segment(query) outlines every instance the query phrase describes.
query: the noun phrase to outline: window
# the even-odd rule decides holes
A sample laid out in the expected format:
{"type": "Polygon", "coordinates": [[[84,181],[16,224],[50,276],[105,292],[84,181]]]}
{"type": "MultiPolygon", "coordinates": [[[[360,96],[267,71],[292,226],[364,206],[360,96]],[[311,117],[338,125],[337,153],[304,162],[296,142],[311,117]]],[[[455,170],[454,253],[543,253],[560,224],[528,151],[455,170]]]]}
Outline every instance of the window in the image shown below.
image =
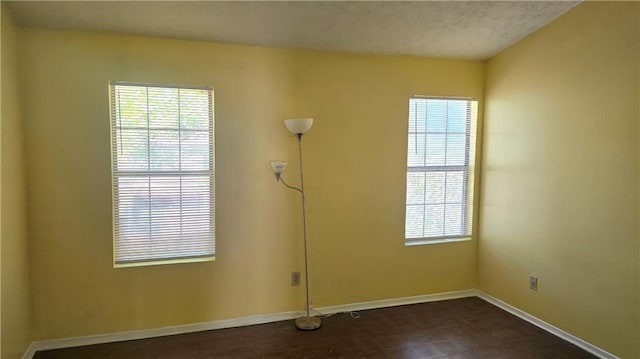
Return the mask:
{"type": "Polygon", "coordinates": [[[211,88],[172,86],[110,82],[114,246],[114,263],[115,267],[166,263],[170,261],[195,261],[212,260],[215,255],[215,172],[213,102],[211,88]]]}
{"type": "Polygon", "coordinates": [[[405,234],[406,244],[437,242],[471,237],[472,228],[475,145],[475,129],[477,118],[477,101],[469,99],[411,97],[409,103],[409,115],[406,200],[405,234]]]}

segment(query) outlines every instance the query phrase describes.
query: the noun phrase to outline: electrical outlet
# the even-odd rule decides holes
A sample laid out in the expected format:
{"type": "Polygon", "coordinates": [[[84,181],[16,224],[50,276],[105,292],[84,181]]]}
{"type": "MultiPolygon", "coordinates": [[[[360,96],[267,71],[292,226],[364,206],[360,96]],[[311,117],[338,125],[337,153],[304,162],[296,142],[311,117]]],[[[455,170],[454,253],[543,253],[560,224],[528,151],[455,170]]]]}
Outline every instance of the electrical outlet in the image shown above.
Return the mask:
{"type": "Polygon", "coordinates": [[[530,276],[529,284],[529,288],[532,290],[537,291],[538,283],[538,278],[533,276],[530,276]]]}
{"type": "Polygon", "coordinates": [[[300,284],[300,272],[296,271],[295,271],[291,273],[291,286],[299,286],[300,284]]]}

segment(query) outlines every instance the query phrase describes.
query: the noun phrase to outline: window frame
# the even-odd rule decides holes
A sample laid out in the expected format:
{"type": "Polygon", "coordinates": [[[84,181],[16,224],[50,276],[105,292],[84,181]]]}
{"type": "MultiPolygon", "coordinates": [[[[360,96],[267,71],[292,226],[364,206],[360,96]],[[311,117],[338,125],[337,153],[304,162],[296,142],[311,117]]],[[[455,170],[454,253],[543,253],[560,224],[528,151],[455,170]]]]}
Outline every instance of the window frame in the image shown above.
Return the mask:
{"type": "MultiPolygon", "coordinates": [[[[409,106],[407,116],[407,140],[410,136],[422,134],[416,129],[411,133],[411,104],[414,99],[427,101],[432,100],[455,100],[468,101],[465,133],[464,165],[443,165],[431,166],[426,164],[422,166],[409,166],[409,140],[406,147],[405,198],[404,237],[405,246],[470,241],[474,234],[475,197],[475,173],[477,165],[477,140],[478,112],[479,100],[473,97],[454,97],[411,95],[408,100],[409,106]],[[462,172],[463,176],[462,184],[461,215],[461,235],[448,235],[413,237],[407,237],[407,209],[411,206],[424,206],[428,203],[409,204],[407,196],[409,187],[408,176],[411,172],[423,174],[441,172],[447,173],[452,172],[462,172]],[[468,223],[468,234],[464,231],[468,223]]],[[[425,116],[425,126],[424,135],[429,134],[426,127],[427,120],[425,116]]],[[[445,128],[445,139],[450,132],[445,128]]],[[[430,133],[434,135],[443,133],[430,133]]],[[[427,158],[426,152],[423,158],[427,158]]]]}
{"type": "MultiPolygon", "coordinates": [[[[210,86],[202,86],[167,84],[121,81],[108,81],[110,111],[109,115],[110,129],[110,143],[112,190],[112,217],[113,235],[112,240],[113,248],[112,252],[113,268],[121,268],[157,265],[214,261],[216,256],[215,195],[215,165],[216,161],[215,138],[214,89],[210,86]],[[116,125],[117,119],[115,99],[117,86],[125,86],[166,89],[202,90],[207,91],[208,103],[208,126],[207,131],[209,138],[208,152],[209,156],[209,170],[188,170],[160,171],[149,168],[145,171],[122,171],[117,169],[118,158],[116,132],[116,125]],[[191,175],[198,174],[209,179],[209,230],[212,249],[210,253],[190,256],[177,254],[171,257],[155,258],[148,257],[140,260],[118,260],[116,248],[119,238],[118,234],[119,218],[117,201],[121,199],[117,182],[120,177],[129,175],[147,177],[151,180],[153,178],[169,178],[178,177],[181,181],[191,175]]],[[[164,131],[169,129],[156,129],[149,125],[149,116],[147,112],[147,131],[158,130],[164,131]]],[[[178,129],[170,129],[176,131],[179,138],[184,130],[179,124],[178,129]]],[[[150,159],[151,153],[149,148],[146,156],[150,159]]],[[[179,144],[178,155],[180,156],[182,150],[179,144]]],[[[178,118],[179,123],[181,118],[179,113],[178,118]]],[[[148,224],[151,228],[151,218],[148,224]]],[[[148,99],[145,105],[149,106],[148,99]]],[[[182,209],[182,196],[180,201],[182,209]]],[[[185,238],[181,234],[179,238],[185,238]]]]}

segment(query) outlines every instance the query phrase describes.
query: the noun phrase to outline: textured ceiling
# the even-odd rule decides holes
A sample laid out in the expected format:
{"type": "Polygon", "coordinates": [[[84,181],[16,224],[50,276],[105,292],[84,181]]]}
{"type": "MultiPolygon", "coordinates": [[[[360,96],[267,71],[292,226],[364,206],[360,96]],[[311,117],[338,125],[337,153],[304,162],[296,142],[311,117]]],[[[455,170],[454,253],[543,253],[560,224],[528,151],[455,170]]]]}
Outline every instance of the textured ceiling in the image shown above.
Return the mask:
{"type": "Polygon", "coordinates": [[[254,2],[240,1],[69,1],[19,2],[10,2],[10,7],[20,25],[73,30],[108,32],[278,47],[297,48],[364,53],[389,54],[406,54],[432,57],[483,60],[491,57],[528,34],[548,23],[577,4],[579,1],[470,1],[466,2],[444,1],[293,1],[283,2],[261,1],[254,2]]]}

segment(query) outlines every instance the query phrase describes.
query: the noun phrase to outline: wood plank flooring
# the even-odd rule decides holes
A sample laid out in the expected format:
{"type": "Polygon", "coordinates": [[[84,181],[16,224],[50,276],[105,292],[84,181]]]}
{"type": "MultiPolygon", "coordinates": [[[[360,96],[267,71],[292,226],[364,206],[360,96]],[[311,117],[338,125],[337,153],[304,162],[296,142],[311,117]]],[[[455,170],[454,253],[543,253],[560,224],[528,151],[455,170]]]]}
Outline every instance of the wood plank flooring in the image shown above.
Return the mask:
{"type": "Polygon", "coordinates": [[[267,358],[297,359],[334,358],[445,359],[551,358],[555,359],[590,358],[594,356],[478,298],[459,299],[363,311],[356,320],[347,314],[339,314],[323,319],[322,327],[318,331],[304,332],[296,330],[292,321],[281,322],[148,339],[38,352],[34,358],[39,359],[65,358],[100,359],[158,358],[165,359],[246,358],[250,359],[267,358]]]}

